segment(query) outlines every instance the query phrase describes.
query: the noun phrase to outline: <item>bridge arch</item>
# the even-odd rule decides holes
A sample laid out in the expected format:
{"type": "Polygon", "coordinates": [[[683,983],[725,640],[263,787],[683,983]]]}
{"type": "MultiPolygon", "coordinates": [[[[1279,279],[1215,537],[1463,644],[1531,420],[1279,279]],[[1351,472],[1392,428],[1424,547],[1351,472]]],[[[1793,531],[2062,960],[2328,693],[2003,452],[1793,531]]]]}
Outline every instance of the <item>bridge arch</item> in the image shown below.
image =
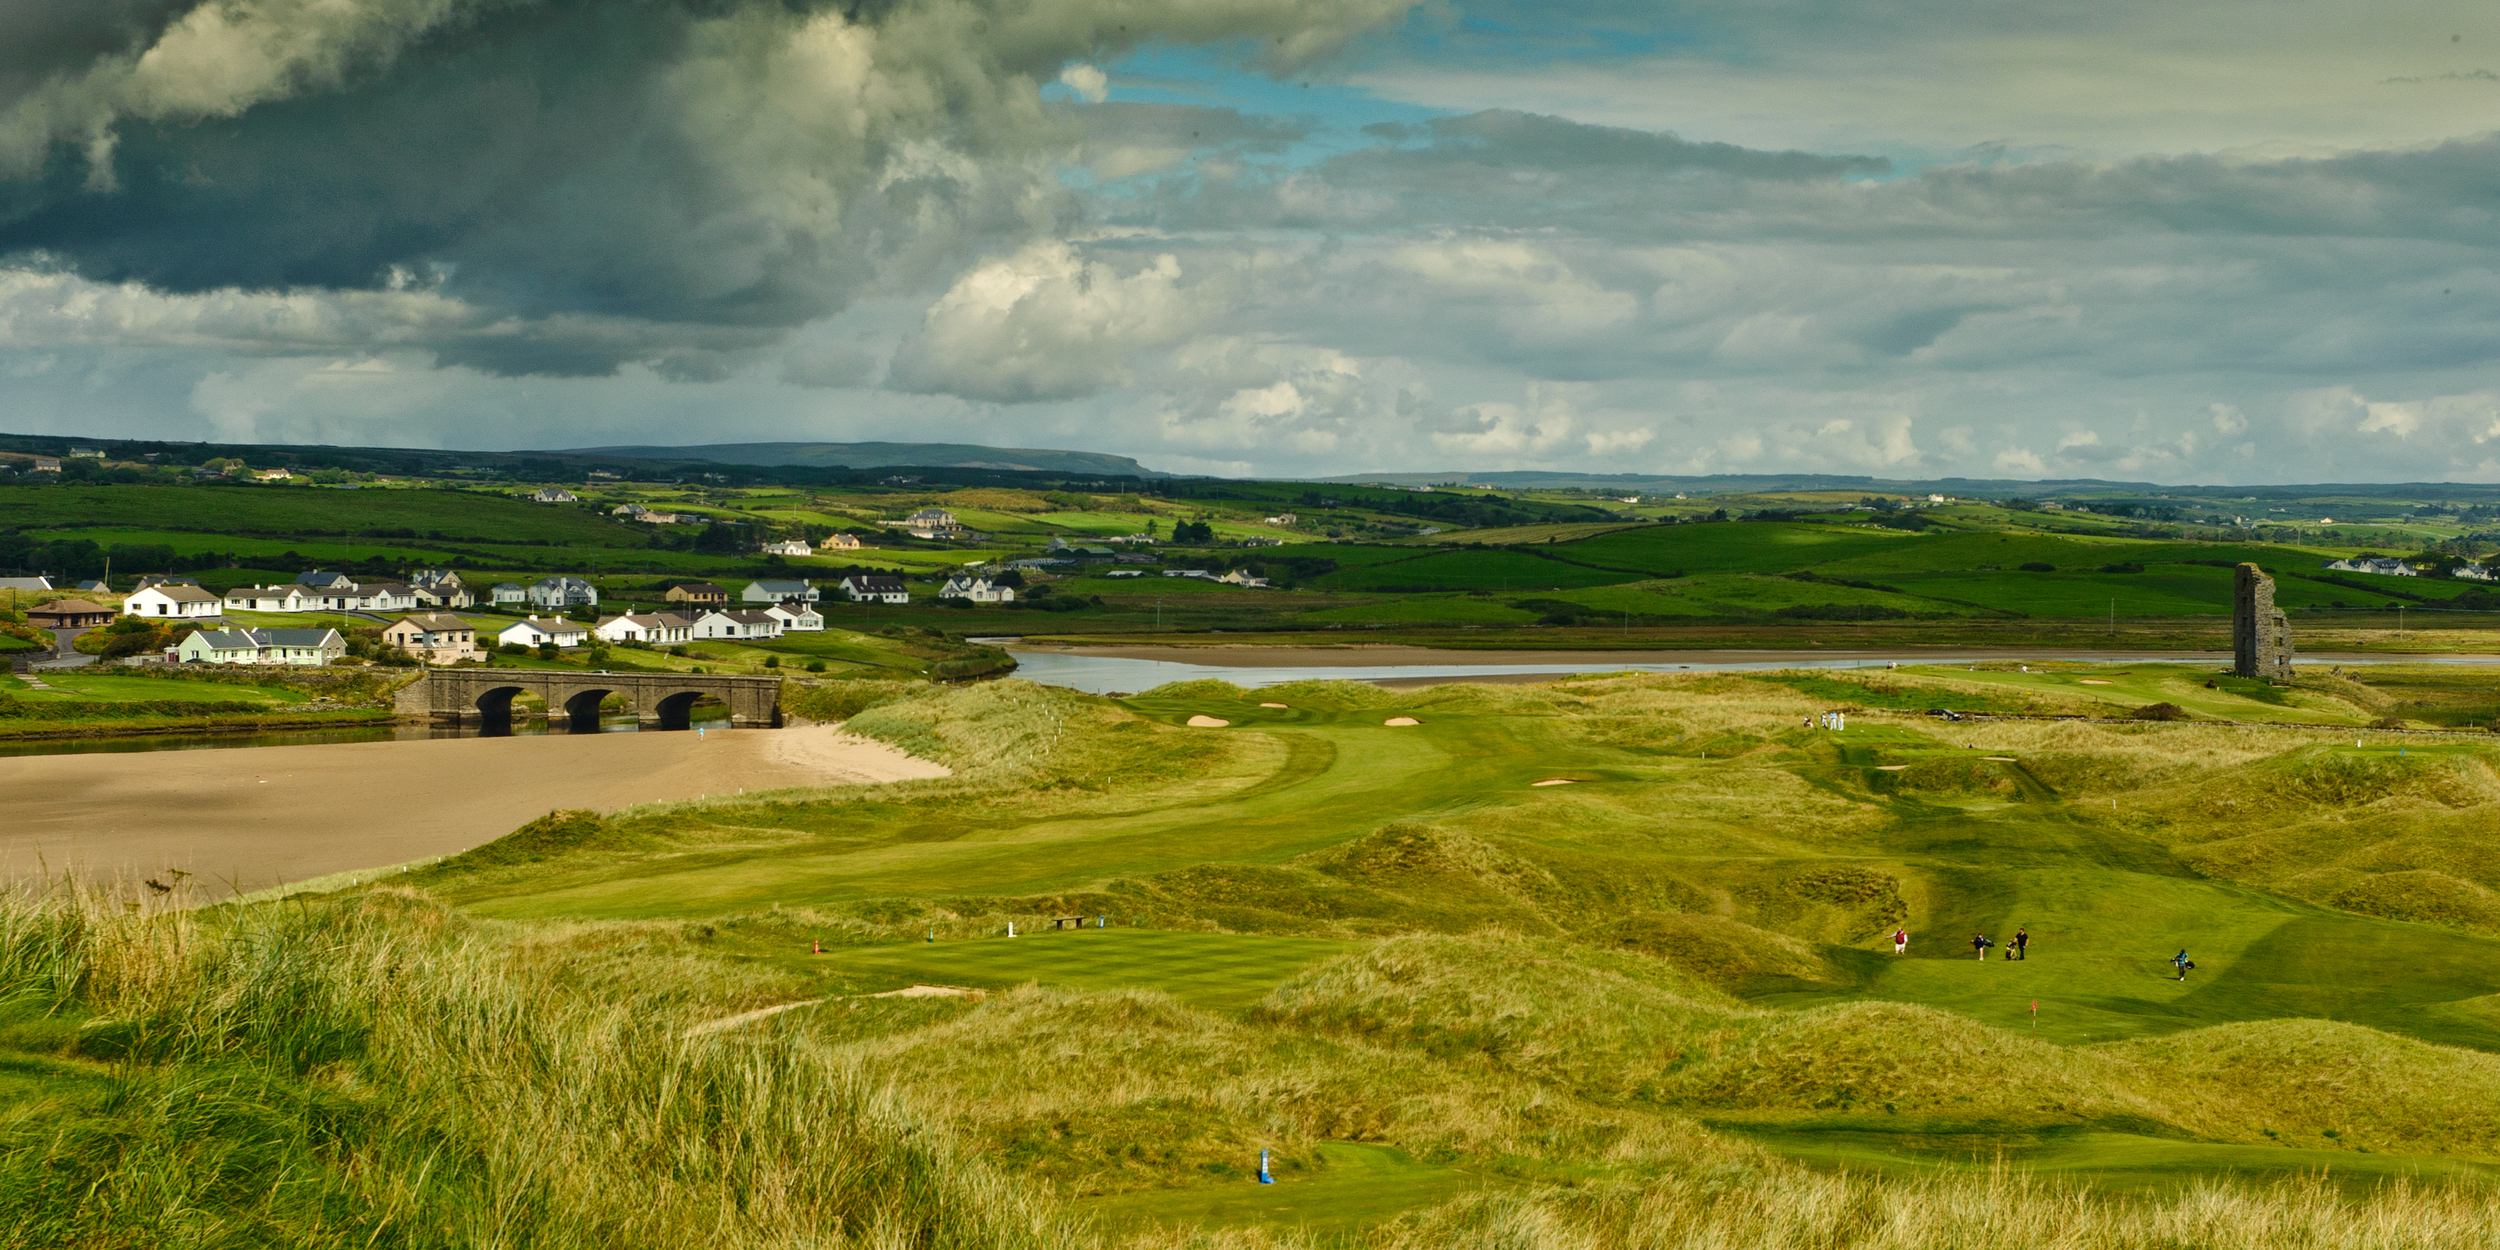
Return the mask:
{"type": "Polygon", "coordinates": [[[585,672],[578,670],[524,670],[466,666],[428,670],[398,691],[395,705],[401,714],[453,721],[479,720],[509,725],[514,697],[528,693],[544,700],[551,716],[561,709],[576,729],[595,730],[598,703],[610,694],[619,695],[647,721],[664,728],[687,728],[699,700],[716,698],[729,709],[731,726],[746,728],[780,727],[780,677],[670,672],[585,672]]]}
{"type": "Polygon", "coordinates": [[[707,696],[708,691],[688,690],[669,694],[659,699],[653,707],[656,717],[656,727],[662,730],[686,730],[692,728],[693,712],[696,705],[707,696]]]}
{"type": "Polygon", "coordinates": [[[481,720],[481,730],[485,735],[494,736],[510,733],[513,719],[512,703],[515,697],[527,692],[525,687],[517,685],[497,685],[479,691],[472,702],[481,720]]]}
{"type": "Polygon", "coordinates": [[[562,705],[569,719],[569,733],[599,733],[602,705],[608,696],[617,692],[604,685],[578,689],[564,698],[562,705]]]}

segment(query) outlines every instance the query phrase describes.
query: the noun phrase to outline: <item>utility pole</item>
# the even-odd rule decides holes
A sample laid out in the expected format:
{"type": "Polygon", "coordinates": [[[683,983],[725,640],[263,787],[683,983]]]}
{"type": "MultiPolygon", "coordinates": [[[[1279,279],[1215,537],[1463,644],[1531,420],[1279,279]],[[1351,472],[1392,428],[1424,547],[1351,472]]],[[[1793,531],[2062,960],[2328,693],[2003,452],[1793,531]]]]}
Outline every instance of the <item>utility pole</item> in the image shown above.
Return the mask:
{"type": "Polygon", "coordinates": [[[2114,597],[2110,601],[2109,628],[2109,635],[2115,637],[2114,616],[2114,597]]]}

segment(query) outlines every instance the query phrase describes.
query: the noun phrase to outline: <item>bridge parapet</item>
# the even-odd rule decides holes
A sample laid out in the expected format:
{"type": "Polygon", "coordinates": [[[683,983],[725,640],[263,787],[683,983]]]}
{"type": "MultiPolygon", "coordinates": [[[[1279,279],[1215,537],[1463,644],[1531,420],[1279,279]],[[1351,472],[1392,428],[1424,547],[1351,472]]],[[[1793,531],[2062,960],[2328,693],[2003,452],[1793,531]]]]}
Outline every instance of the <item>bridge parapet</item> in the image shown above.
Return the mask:
{"type": "Polygon", "coordinates": [[[398,692],[394,707],[400,714],[453,722],[509,718],[512,698],[525,692],[540,697],[553,717],[560,710],[572,718],[577,728],[596,726],[599,706],[611,694],[623,697],[643,721],[664,729],[687,728],[694,701],[708,696],[729,706],[731,726],[739,728],[779,728],[782,722],[778,703],[782,678],[706,674],[515,669],[466,666],[430,669],[398,692]]]}

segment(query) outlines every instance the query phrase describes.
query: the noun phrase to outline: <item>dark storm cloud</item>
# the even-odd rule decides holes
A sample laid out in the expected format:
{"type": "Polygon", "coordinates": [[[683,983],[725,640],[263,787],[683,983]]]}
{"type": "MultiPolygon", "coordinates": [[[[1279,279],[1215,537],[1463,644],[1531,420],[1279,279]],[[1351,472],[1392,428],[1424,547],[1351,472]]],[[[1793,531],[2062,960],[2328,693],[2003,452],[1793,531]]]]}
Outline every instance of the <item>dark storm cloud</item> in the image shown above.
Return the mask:
{"type": "MultiPolygon", "coordinates": [[[[315,38],[264,12],[263,31],[232,38],[246,18],[209,4],[168,25],[166,10],[131,4],[116,21],[46,26],[57,72],[12,103],[0,139],[36,156],[17,178],[0,171],[0,255],[40,256],[88,278],[180,294],[226,289],[428,287],[525,329],[444,344],[445,360],[502,372],[605,373],[643,347],[525,327],[560,315],[718,329],[717,337],[757,344],[842,306],[884,278],[922,276],[983,244],[1055,231],[1075,214],[1074,198],[1051,177],[1047,150],[1076,136],[1041,110],[1034,85],[1069,60],[1151,39],[1254,35],[1279,64],[1323,53],[1395,4],[1270,0],[1096,0],[1038,8],[977,0],[844,4],[795,0],[681,0],[623,5],[582,0],[361,0],[304,9],[335,27],[315,38]]],[[[691,379],[720,369],[709,357],[665,370],[691,379]]]]}

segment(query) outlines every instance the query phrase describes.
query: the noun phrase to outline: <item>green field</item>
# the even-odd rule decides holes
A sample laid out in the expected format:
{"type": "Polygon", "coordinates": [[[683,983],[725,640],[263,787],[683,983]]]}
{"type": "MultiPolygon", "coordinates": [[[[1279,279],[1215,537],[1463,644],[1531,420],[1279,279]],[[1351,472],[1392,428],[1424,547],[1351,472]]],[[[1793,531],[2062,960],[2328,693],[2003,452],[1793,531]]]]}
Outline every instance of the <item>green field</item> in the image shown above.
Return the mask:
{"type": "MultiPolygon", "coordinates": [[[[140,1176],[198,1176],[204,1143],[251,1132],[301,1183],[197,1188],[194,1203],[261,1228],[378,1231],[365,1196],[441,1174],[442,1198],[403,1217],[434,1228],[513,1206],[584,1245],[702,1241],[723,1192],[814,1194],[741,1208],[739,1233],[761,1246],[865,1193],[912,1194],[916,1219],[1092,1229],[1109,1244],[1164,1247],[1198,1234],[1256,1245],[1969,1245],[2012,1227],[2023,1244],[2259,1246],[2288,1221],[2341,1231],[2316,1244],[2460,1245],[2500,1191],[2500,848],[2500,744],[2490,736],[2368,730],[2391,709],[2500,694],[2500,677],[2398,671],[2382,686],[2321,672],[2281,690],[2182,665],[2005,665],[1585,678],[1538,686],[1176,685],[1113,701],[1015,682],[890,690],[848,727],[952,766],[947,779],[561,815],[373,890],[214,913],[102,911],[66,930],[22,898],[0,917],[7,1001],[49,1001],[44,1027],[0,1021],[0,1135],[78,1126],[48,1153],[0,1149],[0,1189],[80,1184],[105,1194],[96,1219],[160,1210],[140,1176]],[[147,1096],[243,1074],[258,1082],[207,1117],[139,1112],[147,1096]],[[343,1135],[310,1126],[341,1088],[374,1127],[343,1135]],[[2027,959],[1973,958],[1972,934],[2031,938],[2027,959]],[[2177,703],[2191,720],[2130,720],[2147,701],[2177,703]],[[105,972],[59,979],[81,944],[105,972]],[[1479,1236],[1529,1226],[1569,1242],[1479,1236]],[[1839,707],[1846,732],[1808,727],[1839,707]],[[1279,1183],[1252,1181],[1266,1149],[1279,1183]]],[[[965,1232],[951,1244],[1046,1244],[965,1232]]]]}

